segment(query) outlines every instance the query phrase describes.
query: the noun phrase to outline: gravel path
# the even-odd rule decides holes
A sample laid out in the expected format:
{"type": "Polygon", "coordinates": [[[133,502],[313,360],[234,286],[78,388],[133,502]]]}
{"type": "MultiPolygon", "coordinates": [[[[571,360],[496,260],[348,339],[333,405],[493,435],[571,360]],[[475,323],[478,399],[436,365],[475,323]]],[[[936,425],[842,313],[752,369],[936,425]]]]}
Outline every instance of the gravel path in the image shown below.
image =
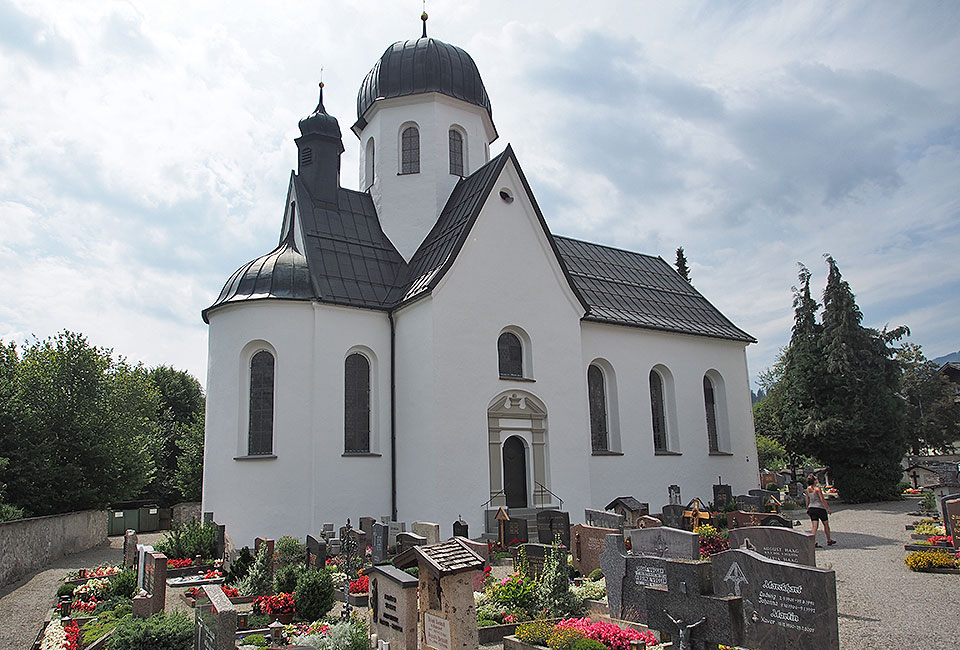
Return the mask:
{"type": "MultiPolygon", "coordinates": [[[[817,551],[817,566],[836,570],[839,607],[840,646],[843,650],[908,649],[953,647],[960,624],[960,575],[914,573],[905,566],[903,545],[910,539],[903,526],[915,518],[906,514],[918,504],[914,499],[906,501],[850,506],[833,504],[832,526],[837,545],[817,551]]],[[[123,537],[113,537],[109,542],[88,551],[67,557],[13,585],[0,590],[0,649],[28,649],[51,607],[54,593],[68,571],[82,567],[90,567],[106,561],[120,563],[123,537]]],[[[168,590],[167,610],[180,609],[182,605],[176,590],[168,590]]],[[[140,536],[147,543],[161,536],[157,534],[140,536]]],[[[825,542],[821,531],[818,541],[825,542]]],[[[809,530],[809,521],[802,527],[809,530]]]]}

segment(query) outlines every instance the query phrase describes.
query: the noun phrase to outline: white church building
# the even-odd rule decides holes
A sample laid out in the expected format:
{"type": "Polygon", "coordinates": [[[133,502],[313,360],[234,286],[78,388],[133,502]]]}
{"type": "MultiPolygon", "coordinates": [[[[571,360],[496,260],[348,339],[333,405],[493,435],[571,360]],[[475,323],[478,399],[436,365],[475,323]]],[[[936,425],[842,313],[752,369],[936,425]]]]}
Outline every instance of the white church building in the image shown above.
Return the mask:
{"type": "Polygon", "coordinates": [[[251,544],[254,536],[317,535],[323,524],[366,516],[439,522],[444,535],[461,515],[475,536],[483,531],[486,517],[501,505],[520,515],[542,507],[561,507],[579,522],[584,508],[601,508],[617,496],[633,495],[659,513],[670,484],[680,484],[685,502],[696,495],[708,500],[719,476],[739,494],[759,484],[745,347],[754,339],[734,325],[662,259],[552,234],[511,146],[491,158],[491,145],[498,137],[487,92],[472,58],[462,49],[425,36],[391,45],[369,71],[359,90],[354,131],[360,146],[360,192],[340,187],[341,132],[337,120],[320,105],[299,123],[298,169],[290,178],[277,247],[237,269],[203,317],[210,327],[202,509],[212,511],[237,545],[251,544]]]}

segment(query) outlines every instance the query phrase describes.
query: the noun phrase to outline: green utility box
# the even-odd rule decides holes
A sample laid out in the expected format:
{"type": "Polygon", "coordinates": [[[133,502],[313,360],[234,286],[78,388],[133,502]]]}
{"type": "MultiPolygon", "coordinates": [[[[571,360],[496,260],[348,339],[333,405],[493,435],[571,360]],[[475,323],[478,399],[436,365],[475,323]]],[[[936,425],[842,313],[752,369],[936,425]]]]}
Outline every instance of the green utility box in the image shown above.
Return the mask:
{"type": "Polygon", "coordinates": [[[137,529],[138,532],[154,532],[160,529],[159,505],[150,505],[139,509],[139,526],[137,529]]]}

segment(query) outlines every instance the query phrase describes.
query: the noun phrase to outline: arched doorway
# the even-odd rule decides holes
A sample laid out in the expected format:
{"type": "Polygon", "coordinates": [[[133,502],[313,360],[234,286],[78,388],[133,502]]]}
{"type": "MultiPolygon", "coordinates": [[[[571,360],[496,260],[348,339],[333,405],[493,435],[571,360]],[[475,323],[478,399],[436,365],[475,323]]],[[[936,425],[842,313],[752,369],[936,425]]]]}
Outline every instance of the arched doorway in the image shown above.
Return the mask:
{"type": "Polygon", "coordinates": [[[503,460],[503,484],[507,508],[524,508],[528,507],[527,488],[527,473],[526,452],[523,440],[518,436],[511,436],[504,443],[502,452],[503,460]]]}

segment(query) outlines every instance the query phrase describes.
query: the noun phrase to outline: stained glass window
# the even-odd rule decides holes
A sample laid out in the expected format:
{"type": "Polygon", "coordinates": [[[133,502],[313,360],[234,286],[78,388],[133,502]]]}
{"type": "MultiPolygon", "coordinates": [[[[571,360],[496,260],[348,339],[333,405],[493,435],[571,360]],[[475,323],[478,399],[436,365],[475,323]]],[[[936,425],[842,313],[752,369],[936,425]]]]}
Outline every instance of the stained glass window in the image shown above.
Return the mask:
{"type": "Polygon", "coordinates": [[[264,349],[253,355],[251,360],[250,383],[248,450],[248,455],[269,455],[273,453],[274,380],[274,358],[272,354],[264,349]]]}
{"type": "Polygon", "coordinates": [[[410,126],[403,130],[401,141],[401,174],[412,174],[420,172],[420,151],[419,132],[416,127],[410,126]]]}
{"type": "Polygon", "coordinates": [[[449,162],[450,174],[454,174],[460,176],[464,175],[463,137],[461,133],[456,130],[452,129],[449,132],[449,162]]]}
{"type": "Polygon", "coordinates": [[[345,453],[368,453],[370,449],[370,367],[369,362],[365,356],[357,352],[348,356],[345,362],[345,404],[344,411],[345,453]]]}
{"type": "Polygon", "coordinates": [[[606,394],[603,372],[597,365],[590,365],[588,369],[588,390],[592,451],[609,451],[606,394]]]}

